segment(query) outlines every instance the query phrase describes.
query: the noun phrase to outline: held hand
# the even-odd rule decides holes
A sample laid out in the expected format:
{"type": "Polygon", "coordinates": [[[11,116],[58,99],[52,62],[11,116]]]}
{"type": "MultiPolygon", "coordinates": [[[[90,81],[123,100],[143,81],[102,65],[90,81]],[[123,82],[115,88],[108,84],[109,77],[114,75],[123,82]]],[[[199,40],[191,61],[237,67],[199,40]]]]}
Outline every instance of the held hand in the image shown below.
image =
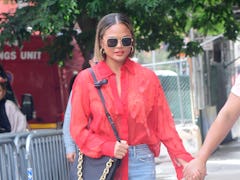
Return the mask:
{"type": "Polygon", "coordinates": [[[75,158],[76,158],[76,154],[77,153],[74,152],[66,154],[67,160],[72,163],[73,163],[75,158]]]}
{"type": "Polygon", "coordinates": [[[201,160],[196,158],[197,159],[194,159],[185,165],[184,170],[183,168],[183,173],[186,180],[204,180],[204,178],[206,175],[206,163],[202,162],[201,160]]]}
{"type": "Polygon", "coordinates": [[[188,163],[184,160],[179,158],[177,158],[176,161],[177,166],[182,167],[180,166],[184,167],[186,167],[184,166],[188,163]]]}
{"type": "Polygon", "coordinates": [[[118,140],[115,144],[114,151],[114,157],[118,159],[121,159],[127,154],[128,148],[129,147],[126,141],[121,140],[121,142],[118,142],[118,140]]]}

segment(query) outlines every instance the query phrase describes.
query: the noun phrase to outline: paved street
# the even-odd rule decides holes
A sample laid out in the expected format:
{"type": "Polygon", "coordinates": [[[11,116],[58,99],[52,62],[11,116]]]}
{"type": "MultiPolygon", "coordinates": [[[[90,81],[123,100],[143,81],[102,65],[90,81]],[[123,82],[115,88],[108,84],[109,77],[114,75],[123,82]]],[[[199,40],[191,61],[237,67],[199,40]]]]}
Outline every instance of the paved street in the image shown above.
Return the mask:
{"type": "Polygon", "coordinates": [[[239,180],[240,178],[240,140],[239,140],[220,146],[216,152],[212,155],[207,164],[208,170],[208,175],[206,176],[206,180],[239,180]]]}
{"type": "MultiPolygon", "coordinates": [[[[213,154],[208,161],[207,166],[208,174],[205,179],[206,180],[239,180],[240,178],[240,139],[220,146],[219,147],[213,154]]],[[[157,180],[176,180],[174,168],[173,167],[165,148],[162,148],[163,151],[161,156],[155,160],[157,164],[156,168],[157,174],[157,180]]]]}

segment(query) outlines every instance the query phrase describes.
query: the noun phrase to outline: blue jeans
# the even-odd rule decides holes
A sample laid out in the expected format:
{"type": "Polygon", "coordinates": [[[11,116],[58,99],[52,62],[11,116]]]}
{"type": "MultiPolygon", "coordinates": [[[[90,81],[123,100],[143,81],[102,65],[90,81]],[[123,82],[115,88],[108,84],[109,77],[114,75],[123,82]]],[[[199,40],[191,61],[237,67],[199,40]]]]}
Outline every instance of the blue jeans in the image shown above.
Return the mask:
{"type": "Polygon", "coordinates": [[[146,144],[141,144],[143,145],[131,146],[129,148],[129,161],[128,168],[129,166],[128,178],[130,180],[156,180],[156,176],[155,165],[154,156],[146,144]]]}

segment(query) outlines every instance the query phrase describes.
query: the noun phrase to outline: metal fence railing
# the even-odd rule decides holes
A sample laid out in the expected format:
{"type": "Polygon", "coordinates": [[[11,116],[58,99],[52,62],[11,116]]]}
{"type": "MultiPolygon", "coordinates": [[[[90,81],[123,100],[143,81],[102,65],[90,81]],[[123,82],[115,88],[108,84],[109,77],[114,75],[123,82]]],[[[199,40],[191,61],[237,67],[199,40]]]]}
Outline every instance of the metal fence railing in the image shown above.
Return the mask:
{"type": "Polygon", "coordinates": [[[28,164],[28,166],[27,171],[29,176],[32,176],[32,179],[36,179],[38,180],[42,179],[49,180],[65,180],[68,175],[68,164],[65,155],[62,134],[62,130],[55,131],[49,130],[31,134],[27,137],[26,144],[26,157],[28,164]]]}
{"type": "Polygon", "coordinates": [[[13,140],[10,138],[6,138],[4,139],[0,139],[0,176],[0,180],[6,180],[4,179],[11,180],[16,180],[18,174],[16,164],[17,160],[16,159],[16,149],[13,140]]]}
{"type": "Polygon", "coordinates": [[[22,133],[8,133],[0,134],[0,180],[44,180],[65,180],[69,178],[69,170],[70,168],[65,155],[65,148],[63,142],[63,137],[62,130],[61,129],[57,130],[40,130],[22,133]]]}
{"type": "Polygon", "coordinates": [[[25,148],[22,149],[23,146],[21,145],[29,134],[29,132],[25,132],[21,133],[6,133],[0,134],[0,180],[8,179],[9,180],[20,180],[27,179],[20,176],[23,174],[23,170],[24,165],[23,167],[24,158],[24,153],[23,153],[25,148]]]}
{"type": "Polygon", "coordinates": [[[27,174],[26,170],[27,166],[25,155],[26,157],[26,139],[29,134],[31,134],[28,132],[24,132],[26,133],[20,133],[15,136],[14,141],[16,147],[17,153],[17,163],[19,171],[18,175],[19,175],[17,180],[26,180],[27,178],[27,174]]]}

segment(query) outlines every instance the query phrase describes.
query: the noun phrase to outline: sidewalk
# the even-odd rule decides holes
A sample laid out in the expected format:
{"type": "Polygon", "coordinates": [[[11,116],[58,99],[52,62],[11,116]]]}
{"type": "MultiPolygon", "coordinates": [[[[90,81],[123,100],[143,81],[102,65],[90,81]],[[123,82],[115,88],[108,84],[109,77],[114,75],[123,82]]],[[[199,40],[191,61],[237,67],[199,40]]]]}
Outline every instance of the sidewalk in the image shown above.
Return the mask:
{"type": "Polygon", "coordinates": [[[208,180],[239,180],[240,178],[240,139],[228,143],[220,146],[217,150],[211,157],[208,161],[207,164],[207,172],[208,174],[205,179],[208,180]]]}
{"type": "MultiPolygon", "coordinates": [[[[219,147],[212,155],[209,159],[207,163],[207,174],[208,174],[205,179],[206,180],[239,180],[240,178],[240,139],[239,139],[223,145],[220,145],[219,147]]],[[[161,149],[163,150],[162,155],[158,158],[156,158],[156,164],[157,180],[176,180],[176,178],[175,171],[173,167],[170,159],[168,155],[165,147],[161,149]]]]}

